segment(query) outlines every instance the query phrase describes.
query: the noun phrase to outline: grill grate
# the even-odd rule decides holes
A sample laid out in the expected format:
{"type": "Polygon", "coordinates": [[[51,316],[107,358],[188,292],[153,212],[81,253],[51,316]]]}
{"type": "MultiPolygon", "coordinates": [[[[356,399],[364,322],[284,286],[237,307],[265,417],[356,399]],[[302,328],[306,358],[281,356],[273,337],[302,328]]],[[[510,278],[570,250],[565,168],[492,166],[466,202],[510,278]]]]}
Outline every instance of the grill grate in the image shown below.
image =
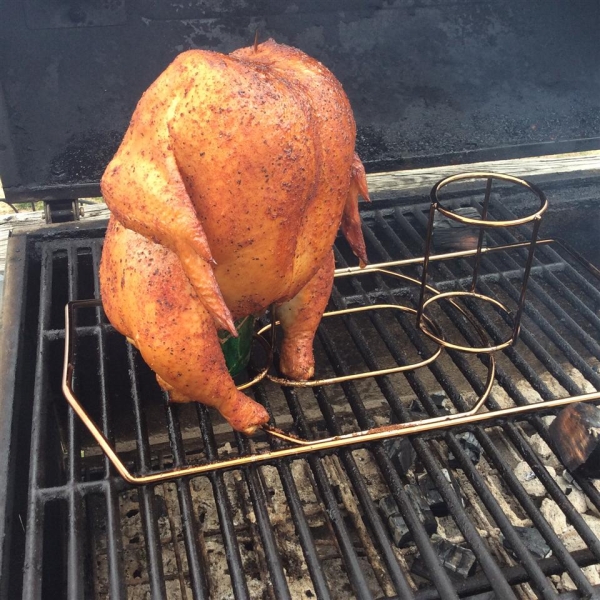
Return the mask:
{"type": "MultiPolygon", "coordinates": [[[[598,594],[600,555],[600,494],[593,482],[578,476],[567,486],[547,428],[548,417],[534,416],[470,429],[481,448],[481,462],[473,463],[455,430],[411,437],[417,461],[414,471],[402,475],[394,465],[385,442],[151,486],[130,489],[119,479],[60,396],[60,369],[64,336],[62,309],[68,300],[96,297],[103,231],[97,228],[84,239],[40,240],[30,258],[28,310],[37,311],[37,334],[31,339],[36,367],[31,402],[28,500],[14,509],[24,523],[24,550],[11,555],[11,598],[223,598],[456,598],[491,592],[502,598],[552,598],[572,590],[585,598],[598,594]],[[421,473],[429,474],[451,514],[437,519],[438,533],[474,552],[476,572],[461,580],[440,565],[433,542],[411,499],[409,484],[421,473]],[[389,494],[394,499],[415,543],[398,549],[377,503],[389,494]],[[535,559],[514,527],[526,525],[538,530],[553,553],[549,558],[535,559]],[[515,466],[525,463],[541,490],[531,495],[515,466]],[[413,564],[417,558],[426,566],[427,579],[414,573],[413,564]],[[450,469],[458,483],[448,481],[442,469],[450,469]]],[[[100,309],[82,311],[78,321],[77,394],[128,467],[140,473],[279,446],[278,441],[259,436],[251,440],[230,432],[220,419],[202,406],[168,406],[140,356],[110,327],[100,309]]],[[[600,390],[598,331],[599,283],[562,249],[539,247],[532,271],[520,342],[498,356],[497,382],[487,403],[489,410],[600,390]]],[[[276,425],[308,439],[415,419],[414,406],[431,416],[440,415],[439,397],[447,410],[462,410],[483,391],[488,358],[449,352],[426,369],[304,391],[261,382],[251,393],[268,408],[276,425]]],[[[391,312],[338,318],[322,325],[315,345],[322,376],[412,362],[417,355],[429,355],[433,345],[415,329],[412,317],[391,312]]],[[[362,212],[370,260],[379,262],[421,255],[427,206],[405,207],[388,202],[362,212]]],[[[383,300],[416,306],[419,289],[401,286],[376,274],[337,282],[330,304],[331,310],[383,300]]],[[[481,290],[514,307],[526,252],[484,256],[480,274],[481,290]]],[[[431,275],[440,290],[458,279],[470,283],[471,263],[465,259],[431,264],[431,275]]],[[[471,302],[470,309],[494,341],[504,340],[511,324],[488,307],[471,302]]],[[[447,337],[477,343],[468,323],[440,302],[439,319],[447,337]]],[[[351,253],[341,239],[335,253],[339,267],[347,266],[351,253]]],[[[510,230],[491,233],[493,243],[520,242],[510,230]]],[[[499,203],[492,203],[495,218],[513,218],[499,203]]],[[[407,274],[419,278],[417,266],[407,274]]]]}

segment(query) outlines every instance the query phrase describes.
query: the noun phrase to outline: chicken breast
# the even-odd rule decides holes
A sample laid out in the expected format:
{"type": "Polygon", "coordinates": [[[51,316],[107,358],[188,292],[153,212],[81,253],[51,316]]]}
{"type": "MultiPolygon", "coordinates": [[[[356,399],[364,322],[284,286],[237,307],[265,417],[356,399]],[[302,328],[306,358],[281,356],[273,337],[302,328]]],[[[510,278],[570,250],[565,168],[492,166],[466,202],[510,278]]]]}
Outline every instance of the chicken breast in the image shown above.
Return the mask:
{"type": "Polygon", "coordinates": [[[340,225],[361,263],[367,262],[358,211],[358,193],[367,196],[364,168],[354,152],[355,125],[349,103],[338,81],[323,65],[298,50],[271,41],[226,55],[194,49],[179,56],[146,92],[138,104],[122,144],[103,176],[101,189],[112,214],[104,248],[100,275],[103,304],[110,322],[137,346],[173,401],[199,401],[217,408],[235,429],[249,433],[269,418],[264,408],[237,390],[226,369],[216,332],[221,328],[236,336],[234,320],[250,314],[259,314],[274,303],[283,328],[280,369],[292,378],[309,378],[313,373],[312,342],[330,293],[333,276],[332,245],[340,225]]]}

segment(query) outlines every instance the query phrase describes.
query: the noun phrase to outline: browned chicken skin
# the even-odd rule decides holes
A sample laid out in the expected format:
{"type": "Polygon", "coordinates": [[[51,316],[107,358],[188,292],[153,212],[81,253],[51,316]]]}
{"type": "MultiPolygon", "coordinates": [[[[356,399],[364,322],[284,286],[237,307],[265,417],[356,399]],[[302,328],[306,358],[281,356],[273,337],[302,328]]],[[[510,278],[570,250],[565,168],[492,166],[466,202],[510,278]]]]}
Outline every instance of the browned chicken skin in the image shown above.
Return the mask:
{"type": "Polygon", "coordinates": [[[216,329],[223,328],[235,335],[234,319],[260,313],[275,302],[283,331],[280,369],[291,378],[309,378],[314,372],[312,341],[330,294],[333,277],[332,245],[339,225],[362,263],[367,262],[357,203],[359,192],[368,199],[364,169],[354,152],[355,126],[348,100],[336,78],[318,62],[295,49],[270,41],[226,55],[196,49],[180,55],[145,93],[137,107],[122,144],[102,178],[102,192],[113,214],[106,237],[100,274],[103,305],[112,324],[136,345],[173,401],[198,401],[218,409],[235,429],[249,433],[269,418],[263,407],[235,389],[221,353],[216,329]]]}

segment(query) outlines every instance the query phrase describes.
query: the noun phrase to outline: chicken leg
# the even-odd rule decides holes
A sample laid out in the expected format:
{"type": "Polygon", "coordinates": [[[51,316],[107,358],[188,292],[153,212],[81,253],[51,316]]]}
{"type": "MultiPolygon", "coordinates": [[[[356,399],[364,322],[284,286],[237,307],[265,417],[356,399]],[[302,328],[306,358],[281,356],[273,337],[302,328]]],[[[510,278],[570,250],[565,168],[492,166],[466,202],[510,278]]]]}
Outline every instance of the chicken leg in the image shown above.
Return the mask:
{"type": "Polygon", "coordinates": [[[106,314],[115,327],[138,348],[147,364],[156,372],[158,384],[169,393],[172,402],[199,401],[218,410],[234,429],[251,435],[259,424],[266,423],[270,417],[264,407],[237,390],[226,366],[213,319],[190,283],[175,253],[122,226],[112,217],[107,231],[100,273],[103,283],[103,303],[106,314]]]}
{"type": "Polygon", "coordinates": [[[314,337],[329,299],[333,282],[334,268],[334,262],[333,251],[331,251],[320,268],[315,275],[308,283],[295,297],[277,307],[275,312],[276,318],[280,321],[283,332],[283,338],[280,348],[280,370],[288,377],[295,380],[301,380],[310,379],[314,374],[314,366],[313,343],[314,337]]]}

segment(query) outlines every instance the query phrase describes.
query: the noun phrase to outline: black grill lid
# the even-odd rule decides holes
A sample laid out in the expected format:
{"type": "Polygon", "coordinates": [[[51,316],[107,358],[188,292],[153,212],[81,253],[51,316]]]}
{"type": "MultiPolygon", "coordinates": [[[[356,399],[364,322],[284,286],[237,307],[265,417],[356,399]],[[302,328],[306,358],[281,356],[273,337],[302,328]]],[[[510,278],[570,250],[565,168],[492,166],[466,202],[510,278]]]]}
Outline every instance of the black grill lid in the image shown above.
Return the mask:
{"type": "Polygon", "coordinates": [[[352,102],[359,128],[358,149],[370,171],[560,152],[600,147],[600,44],[596,43],[600,22],[600,5],[597,0],[565,1],[383,0],[188,0],[5,0],[0,6],[0,175],[8,199],[37,196],[49,199],[98,194],[98,180],[117,147],[140,94],[179,52],[196,46],[226,52],[251,43],[257,28],[262,39],[269,37],[299,47],[322,61],[342,82],[352,102]]]}

